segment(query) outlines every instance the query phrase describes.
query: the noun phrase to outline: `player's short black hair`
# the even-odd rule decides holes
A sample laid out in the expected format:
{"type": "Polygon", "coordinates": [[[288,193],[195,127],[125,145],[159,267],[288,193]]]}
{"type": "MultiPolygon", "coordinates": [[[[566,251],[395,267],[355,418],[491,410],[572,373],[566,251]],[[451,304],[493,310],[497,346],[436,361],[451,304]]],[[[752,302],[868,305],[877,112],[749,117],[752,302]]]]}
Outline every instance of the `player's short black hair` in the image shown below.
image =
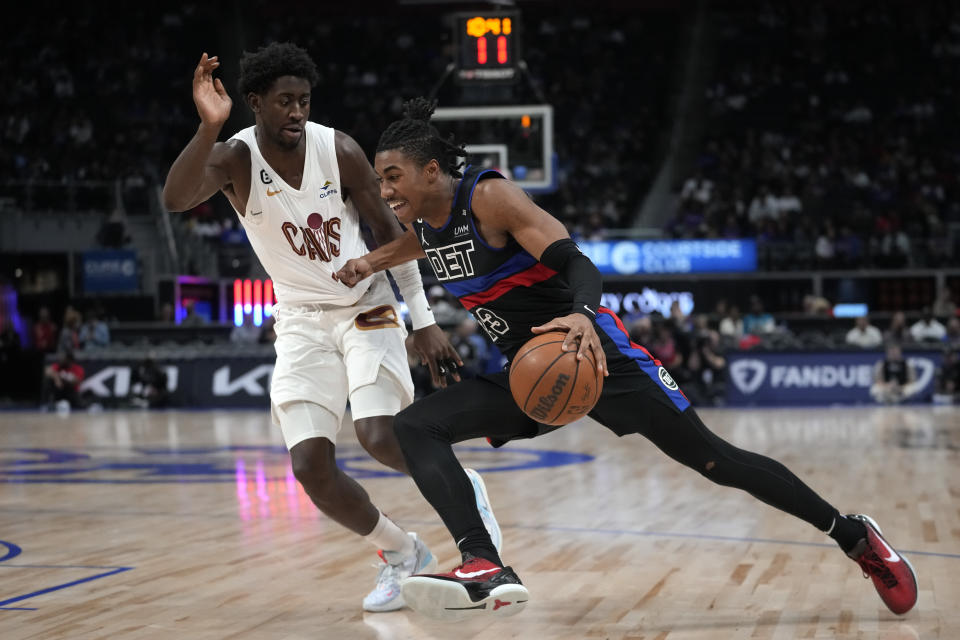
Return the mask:
{"type": "Polygon", "coordinates": [[[458,179],[463,176],[459,169],[464,165],[460,158],[466,156],[464,145],[455,143],[452,134],[445,140],[429,122],[438,102],[419,97],[403,103],[404,118],[391,123],[380,137],[376,152],[396,149],[413,158],[419,167],[426,165],[431,159],[437,159],[441,169],[458,179]]]}
{"type": "Polygon", "coordinates": [[[279,43],[275,42],[259,48],[256,52],[244,52],[240,60],[240,75],[238,83],[239,93],[245,99],[250,92],[262,95],[268,91],[277,78],[288,75],[306,79],[312,87],[318,83],[319,75],[315,64],[305,49],[289,42],[279,43]]]}

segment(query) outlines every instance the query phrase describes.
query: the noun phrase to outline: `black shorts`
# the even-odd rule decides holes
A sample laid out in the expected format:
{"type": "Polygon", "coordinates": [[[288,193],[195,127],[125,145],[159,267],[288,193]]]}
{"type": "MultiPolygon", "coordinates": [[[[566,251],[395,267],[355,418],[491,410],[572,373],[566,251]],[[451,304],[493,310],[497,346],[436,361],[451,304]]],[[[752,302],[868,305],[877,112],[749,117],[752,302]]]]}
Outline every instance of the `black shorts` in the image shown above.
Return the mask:
{"type": "MultiPolygon", "coordinates": [[[[610,375],[606,377],[600,399],[588,415],[621,437],[629,433],[645,433],[648,423],[675,417],[689,408],[690,404],[666,369],[643,347],[631,342],[625,329],[617,316],[601,306],[595,325],[606,355],[610,375]]],[[[511,440],[535,437],[562,427],[539,423],[522,412],[514,401],[510,390],[507,370],[459,382],[417,401],[403,412],[408,415],[415,414],[417,421],[431,423],[450,433],[454,442],[486,436],[495,447],[511,440]]]]}

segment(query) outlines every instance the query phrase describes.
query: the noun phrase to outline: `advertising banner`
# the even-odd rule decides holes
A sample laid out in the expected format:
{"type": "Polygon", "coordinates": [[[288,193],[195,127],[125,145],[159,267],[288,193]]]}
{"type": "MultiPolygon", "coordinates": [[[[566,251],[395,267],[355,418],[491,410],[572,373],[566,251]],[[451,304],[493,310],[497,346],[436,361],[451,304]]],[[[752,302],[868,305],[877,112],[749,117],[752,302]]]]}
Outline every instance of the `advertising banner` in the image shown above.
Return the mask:
{"type": "Polygon", "coordinates": [[[581,251],[595,263],[601,273],[619,275],[648,274],[739,272],[757,271],[756,241],[751,239],[724,239],[720,240],[598,241],[577,243],[581,251]]]}
{"type": "MultiPolygon", "coordinates": [[[[732,406],[772,406],[877,404],[870,395],[875,365],[885,357],[882,351],[866,351],[789,353],[735,352],[726,354],[728,366],[727,403],[732,406]]],[[[942,359],[941,353],[933,351],[904,351],[904,357],[916,373],[916,392],[907,402],[929,401],[933,388],[936,371],[942,359]]]]}
{"type": "MultiPolygon", "coordinates": [[[[269,407],[269,389],[274,366],[274,358],[253,358],[238,357],[182,360],[157,360],[157,364],[164,369],[167,375],[172,407],[269,407]]],[[[80,360],[79,364],[85,368],[85,378],[80,388],[81,394],[89,393],[93,400],[109,406],[122,403],[130,397],[133,373],[140,360],[80,360]]]]}
{"type": "Polygon", "coordinates": [[[82,254],[82,282],[83,290],[88,293],[105,292],[134,292],[139,290],[139,283],[136,252],[125,250],[114,250],[110,251],[87,251],[82,254]]]}

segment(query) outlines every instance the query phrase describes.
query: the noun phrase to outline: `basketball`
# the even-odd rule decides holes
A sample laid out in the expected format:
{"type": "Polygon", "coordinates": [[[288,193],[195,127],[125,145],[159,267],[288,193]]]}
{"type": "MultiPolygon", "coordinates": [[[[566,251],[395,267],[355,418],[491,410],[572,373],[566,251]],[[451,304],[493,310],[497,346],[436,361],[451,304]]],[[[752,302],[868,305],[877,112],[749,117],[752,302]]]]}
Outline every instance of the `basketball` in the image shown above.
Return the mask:
{"type": "Polygon", "coordinates": [[[577,360],[577,350],[562,352],[562,345],[566,334],[562,332],[548,332],[534,337],[525,343],[517,353],[510,367],[509,384],[515,402],[528,416],[541,423],[552,425],[565,425],[587,414],[595,405],[601,393],[603,381],[592,354],[588,352],[582,360],[577,360]]]}

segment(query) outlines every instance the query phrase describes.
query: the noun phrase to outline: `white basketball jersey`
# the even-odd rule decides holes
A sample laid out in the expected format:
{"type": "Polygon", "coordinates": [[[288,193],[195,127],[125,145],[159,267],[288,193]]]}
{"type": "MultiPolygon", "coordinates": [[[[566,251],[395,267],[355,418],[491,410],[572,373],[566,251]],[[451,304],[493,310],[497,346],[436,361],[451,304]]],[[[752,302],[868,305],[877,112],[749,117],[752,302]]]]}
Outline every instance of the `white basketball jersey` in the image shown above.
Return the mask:
{"type": "Polygon", "coordinates": [[[369,287],[371,279],[364,280],[351,289],[331,277],[348,259],[364,255],[369,252],[362,238],[358,214],[352,202],[345,203],[336,153],[334,129],[307,121],[305,129],[306,154],[301,189],[293,189],[269,166],[260,152],[253,127],[243,129],[231,138],[244,142],[250,150],[251,168],[250,192],[245,213],[239,216],[253,249],[272,280],[278,301],[283,304],[323,303],[347,306],[355,303],[369,287]]]}

